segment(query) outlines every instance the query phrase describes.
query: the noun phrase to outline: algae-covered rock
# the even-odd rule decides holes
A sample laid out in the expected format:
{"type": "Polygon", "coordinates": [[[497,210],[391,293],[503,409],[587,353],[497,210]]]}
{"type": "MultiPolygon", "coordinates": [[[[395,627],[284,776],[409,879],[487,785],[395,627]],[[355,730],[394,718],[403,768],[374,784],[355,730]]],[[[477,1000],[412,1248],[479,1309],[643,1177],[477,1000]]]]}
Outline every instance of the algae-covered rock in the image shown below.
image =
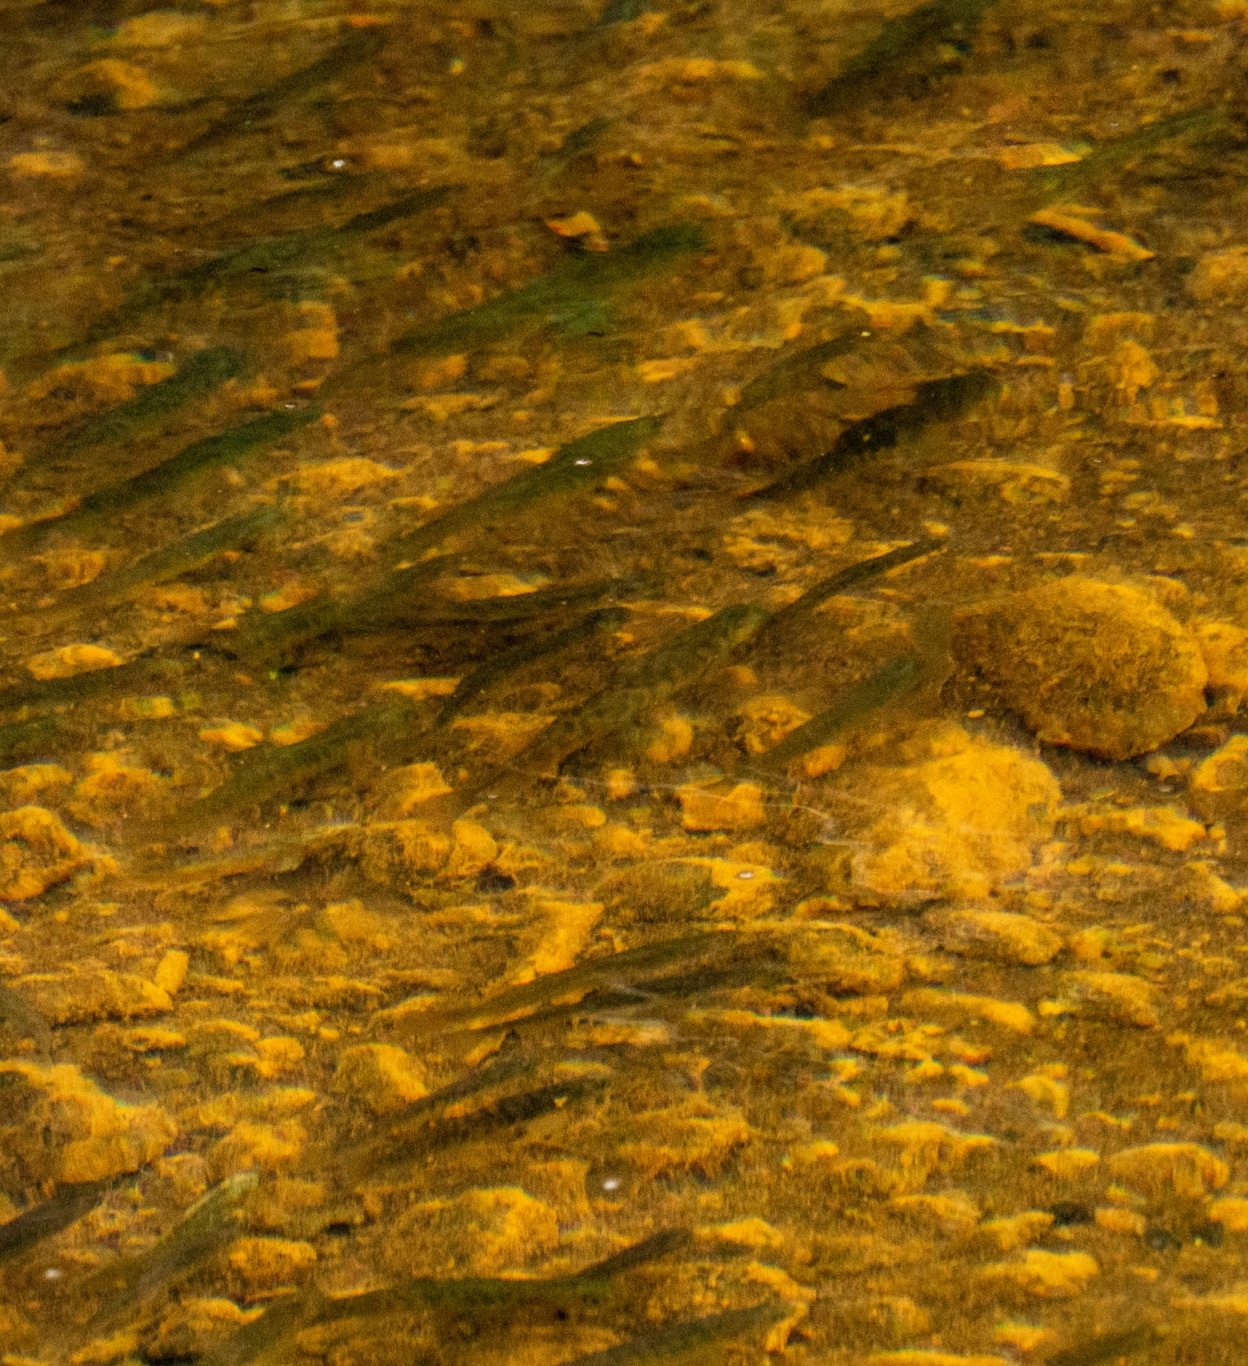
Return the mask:
{"type": "Polygon", "coordinates": [[[86,850],[53,813],[37,806],[26,806],[0,814],[0,900],[23,900],[39,896],[50,887],[66,879],[89,861],[86,850]]]}
{"type": "Polygon", "coordinates": [[[1240,814],[1248,805],[1248,735],[1236,734],[1201,762],[1192,775],[1187,796],[1191,805],[1205,820],[1218,821],[1240,814]]]}
{"type": "Polygon", "coordinates": [[[955,631],[954,652],[995,685],[1004,701],[1046,742],[1075,748],[1104,758],[1120,760],[1153,750],[1190,726],[1203,711],[1208,672],[1198,641],[1162,606],[1140,589],[1072,576],[960,613],[955,631]]]}
{"type": "Polygon", "coordinates": [[[881,814],[860,836],[860,845],[852,860],[853,885],[860,895],[928,899],[944,896],[979,898],[1028,869],[1035,848],[1052,834],[1060,793],[1058,785],[1045,764],[1016,750],[971,737],[958,726],[944,726],[927,733],[907,748],[919,762],[854,770],[852,791],[870,795],[870,809],[881,814]]]}
{"type": "Polygon", "coordinates": [[[159,1105],[130,1105],[113,1099],[71,1064],[44,1065],[25,1061],[0,1061],[0,1091],[4,1096],[5,1123],[0,1129],[0,1186],[27,1186],[45,1181],[82,1182],[97,1181],[135,1170],[159,1157],[178,1134],[178,1126],[159,1105]]]}
{"type": "Polygon", "coordinates": [[[1048,962],[1062,949],[1063,939],[1052,929],[1029,916],[986,909],[960,909],[928,913],[924,920],[937,932],[942,947],[961,955],[1038,966],[1048,962]]]}
{"type": "Polygon", "coordinates": [[[375,1114],[388,1113],[425,1096],[428,1090],[420,1064],[399,1047],[385,1044],[366,1044],[347,1049],[341,1056],[334,1081],[334,1089],[345,1097],[357,1100],[375,1114]]]}

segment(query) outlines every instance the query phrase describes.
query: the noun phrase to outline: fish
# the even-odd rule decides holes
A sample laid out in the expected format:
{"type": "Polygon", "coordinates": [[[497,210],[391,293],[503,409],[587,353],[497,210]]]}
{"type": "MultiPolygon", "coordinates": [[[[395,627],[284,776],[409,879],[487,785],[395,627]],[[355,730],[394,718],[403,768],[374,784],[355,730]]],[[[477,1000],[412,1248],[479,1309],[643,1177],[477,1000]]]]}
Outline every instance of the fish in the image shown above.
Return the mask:
{"type": "Polygon", "coordinates": [[[1120,1332],[1097,1335],[1076,1346],[1065,1349],[1046,1359],[1045,1366],[1095,1366],[1102,1361],[1123,1359],[1156,1343],[1164,1334],[1158,1326],[1147,1325],[1120,1332]]]}
{"type": "Polygon", "coordinates": [[[234,104],[220,117],[178,149],[172,156],[179,159],[198,153],[226,139],[245,134],[256,124],[278,112],[283,106],[308,94],[379,54],[388,36],[383,27],[364,27],[353,31],[322,57],[234,104]]]}
{"type": "Polygon", "coordinates": [[[411,702],[403,701],[368,708],[339,720],[320,733],[290,746],[268,748],[246,758],[225,782],[204,797],[199,798],[162,825],[174,830],[190,830],[256,805],[347,762],[352,752],[362,745],[384,743],[388,757],[402,752],[405,739],[417,730],[419,712],[411,702]]]}
{"type": "Polygon", "coordinates": [[[880,93],[893,93],[896,84],[886,80],[890,70],[913,58],[925,44],[951,30],[965,32],[975,29],[995,0],[932,0],[885,22],[879,34],[858,54],[847,61],[833,78],[805,101],[805,112],[812,117],[828,116],[847,112],[880,93]]]}
{"type": "Polygon", "coordinates": [[[192,400],[212,393],[225,382],[242,374],[246,364],[245,355],[233,348],[220,346],[202,349],[190,355],[175,373],[145,388],[134,397],[96,416],[54,440],[49,446],[29,457],[28,467],[41,470],[50,465],[99,446],[132,440],[192,400]]]}
{"type": "Polygon", "coordinates": [[[827,388],[845,388],[840,382],[828,379],[820,374],[821,368],[832,360],[851,352],[861,343],[861,328],[852,328],[831,339],[799,351],[763,371],[742,388],[737,408],[746,411],[762,406],[813,380],[827,388]]]}
{"type": "Polygon", "coordinates": [[[607,424],[558,448],[548,461],[523,471],[440,514],[398,539],[394,546],[406,559],[432,549],[451,535],[471,529],[488,529],[502,520],[513,518],[534,504],[549,497],[567,496],[596,486],[612,475],[619,473],[662,428],[663,416],[647,416],[607,424]]]}
{"type": "Polygon", "coordinates": [[[284,512],[275,505],[263,505],[248,512],[224,519],[165,548],[144,556],[129,566],[62,593],[54,606],[41,614],[40,625],[49,628],[62,624],[66,619],[91,608],[109,606],[128,600],[150,585],[162,583],[203,566],[234,546],[253,542],[281,526],[286,518],[284,512]]]}
{"type": "Polygon", "coordinates": [[[476,1324],[491,1311],[514,1312],[534,1305],[549,1305],[566,1313],[565,1306],[575,1302],[601,1304],[610,1292],[612,1281],[629,1271],[684,1249],[692,1241],[687,1229],[665,1229],[571,1276],[535,1279],[480,1278],[416,1278],[398,1285],[352,1295],[328,1296],[313,1287],[277,1301],[259,1318],[244,1327],[200,1359],[200,1366],[245,1366],[294,1333],[321,1324],[428,1310],[467,1314],[476,1324]]]}
{"type": "Polygon", "coordinates": [[[539,659],[546,659],[565,649],[593,640],[603,633],[623,625],[630,617],[624,608],[605,608],[587,614],[568,626],[537,638],[524,640],[508,649],[492,652],[483,663],[463,678],[453,694],[438,713],[436,726],[445,726],[462,714],[468,705],[519,669],[539,659]]]}
{"type": "Polygon", "coordinates": [[[705,1366],[712,1362],[726,1361],[725,1350],[741,1348],[743,1338],[771,1327],[792,1313],[792,1307],[769,1304],[747,1309],[728,1310],[693,1320],[669,1325],[630,1339],[614,1347],[573,1358],[567,1366],[646,1366],[651,1363],[673,1366],[682,1361],[705,1366]]]}
{"type": "Polygon", "coordinates": [[[40,1242],[63,1231],[97,1207],[117,1184],[117,1177],[94,1181],[59,1184],[51,1197],[24,1210],[14,1218],[0,1226],[0,1264],[22,1255],[40,1242]]]}
{"type": "Polygon", "coordinates": [[[96,1301],[98,1306],[82,1328],[84,1340],[90,1339],[111,1323],[123,1320],[130,1312],[236,1237],[240,1227],[235,1214],[260,1180],[255,1172],[242,1172],[227,1178],[190,1207],[174,1227],[146,1251],[124,1258],[91,1274],[76,1290],[82,1303],[96,1301]]]}
{"type": "Polygon", "coordinates": [[[810,490],[871,454],[895,447],[903,438],[913,436],[931,423],[952,421],[976,404],[996,395],[1000,390],[1000,381],[989,369],[977,368],[959,374],[919,383],[913,401],[888,408],[869,417],[852,422],[840,433],[829,451],[801,464],[768,486],[743,495],[754,502],[787,498],[810,490]]]}
{"type": "Polygon", "coordinates": [[[0,724],[0,760],[7,760],[42,748],[58,732],[60,722],[56,716],[46,715],[0,724]]]}
{"type": "MultiPolygon", "coordinates": [[[[0,707],[35,706],[59,706],[81,702],[102,694],[159,683],[176,682],[184,676],[190,666],[185,660],[146,655],[115,667],[88,671],[64,678],[23,681],[0,691],[0,707]]],[[[15,746],[28,747],[40,738],[50,738],[56,726],[44,726],[47,721],[55,722],[55,718],[42,717],[35,721],[14,722],[14,727],[24,725],[32,728],[29,735],[14,731],[15,746]],[[42,737],[38,727],[44,727],[42,737]]],[[[0,755],[4,752],[4,728],[0,726],[0,755]]]]}
{"type": "Polygon", "coordinates": [[[77,534],[101,520],[118,516],[150,499],[177,491],[187,480],[217,466],[233,462],[302,428],[320,417],[321,409],[311,405],[288,411],[268,414],[210,437],[197,440],[174,455],[129,478],[101,486],[64,512],[26,523],[0,536],[0,556],[12,557],[36,549],[54,532],[77,534]]]}
{"type": "Polygon", "coordinates": [[[811,750],[830,743],[859,721],[886,703],[914,689],[922,678],[922,663],[916,656],[902,655],[890,660],[866,679],[848,689],[833,706],[792,731],[785,739],[750,765],[749,770],[773,780],[783,773],[790,762],[811,750]]]}
{"type": "Polygon", "coordinates": [[[397,336],[390,344],[391,356],[425,356],[455,353],[494,341],[521,328],[537,329],[551,325],[566,335],[581,335],[604,325],[607,297],[619,288],[662,269],[670,268],[686,257],[706,249],[706,235],[697,224],[679,223],[658,228],[609,253],[576,256],[527,284],[488,301],[397,336]]]}

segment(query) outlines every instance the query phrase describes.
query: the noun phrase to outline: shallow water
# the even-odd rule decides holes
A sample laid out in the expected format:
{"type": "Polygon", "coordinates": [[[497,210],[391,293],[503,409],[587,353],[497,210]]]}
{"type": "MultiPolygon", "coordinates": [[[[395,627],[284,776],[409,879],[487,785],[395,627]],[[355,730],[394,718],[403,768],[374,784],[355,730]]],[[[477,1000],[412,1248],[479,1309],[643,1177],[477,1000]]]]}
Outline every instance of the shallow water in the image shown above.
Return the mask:
{"type": "Polygon", "coordinates": [[[1242,434],[1246,425],[1245,2],[1075,6],[1044,0],[422,3],[212,0],[152,11],[128,0],[0,0],[0,710],[0,1355],[5,1363],[757,1363],[868,1366],[1235,1362],[1248,1305],[1247,1025],[1248,573],[1242,434]]]}

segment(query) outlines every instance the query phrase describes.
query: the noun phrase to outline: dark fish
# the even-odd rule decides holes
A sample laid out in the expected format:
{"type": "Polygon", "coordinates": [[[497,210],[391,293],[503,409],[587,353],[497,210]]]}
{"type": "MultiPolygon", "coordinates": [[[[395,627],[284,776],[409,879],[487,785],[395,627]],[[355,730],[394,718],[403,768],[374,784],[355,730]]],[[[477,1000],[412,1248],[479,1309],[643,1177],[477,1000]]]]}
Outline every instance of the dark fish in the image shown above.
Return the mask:
{"type": "Polygon", "coordinates": [[[743,1340],[774,1325],[793,1312],[790,1306],[762,1305],[750,1309],[730,1310],[691,1321],[671,1325],[633,1338],[615,1347],[575,1358],[567,1366],[643,1366],[652,1363],[674,1366],[681,1361],[702,1366],[725,1360],[724,1351],[743,1347],[743,1340]]]}
{"type": "Polygon", "coordinates": [[[671,267],[685,257],[706,248],[705,234],[698,226],[681,223],[653,230],[618,250],[575,258],[517,289],[398,337],[390,346],[393,355],[436,355],[463,351],[498,339],[522,327],[553,326],[571,336],[594,330],[603,324],[609,296],[616,290],[655,271],[671,267]]]}
{"type": "Polygon", "coordinates": [[[317,735],[289,746],[268,748],[246,758],[220,787],[189,805],[169,822],[176,829],[195,829],[206,822],[242,812],[348,761],[353,751],[366,744],[384,744],[388,757],[404,751],[405,741],[416,729],[419,713],[411,703],[404,702],[369,708],[344,718],[317,735]]]}
{"type": "Polygon", "coordinates": [[[845,112],[860,105],[874,95],[893,93],[896,83],[886,79],[892,69],[913,58],[925,44],[952,31],[964,34],[978,26],[985,12],[996,0],[932,0],[886,22],[877,37],[857,56],[850,59],[832,79],[806,101],[806,111],[813,116],[826,116],[845,112]]]}
{"type": "Polygon", "coordinates": [[[70,511],[26,524],[0,537],[0,554],[12,556],[35,549],[55,531],[77,533],[101,519],[115,517],[149,499],[177,491],[185,481],[212,468],[238,460],[259,447],[266,446],[319,418],[321,410],[311,406],[296,410],[269,414],[211,437],[198,440],[167,459],[134,476],[99,488],[82,498],[70,511]]]}
{"type": "Polygon", "coordinates": [[[54,607],[41,615],[40,625],[52,626],[88,608],[115,604],[124,601],[146,586],[162,583],[205,565],[227,550],[253,541],[281,525],[285,516],[278,507],[265,505],[243,514],[220,521],[165,548],[143,557],[130,566],[61,594],[54,607]]]}
{"type": "MultiPolygon", "coordinates": [[[[184,676],[189,666],[182,660],[144,656],[122,665],[80,673],[71,677],[27,681],[0,691],[0,706],[9,707],[32,705],[52,706],[77,703],[105,693],[117,693],[126,689],[176,681],[184,676]]],[[[49,736],[55,731],[55,718],[39,718],[38,722],[32,721],[12,723],[16,726],[36,727],[50,721],[54,724],[44,732],[49,736]]],[[[15,731],[24,747],[28,747],[39,737],[36,729],[28,737],[15,731]]],[[[0,728],[0,755],[4,749],[4,728],[0,728]]]]}
{"type": "Polygon", "coordinates": [[[354,31],[322,57],[235,104],[220,118],[178,150],[175,156],[191,155],[228,138],[246,134],[256,125],[271,117],[285,105],[311,93],[323,85],[377,55],[383,49],[387,36],[383,27],[369,27],[354,31]]]}
{"type": "Polygon", "coordinates": [[[115,1178],[90,1182],[60,1184],[51,1198],[28,1208],[0,1227],[0,1263],[19,1256],[45,1239],[60,1233],[99,1205],[117,1183],[115,1178]]]}
{"type": "Polygon", "coordinates": [[[400,1285],[349,1296],[328,1297],[313,1288],[277,1302],[260,1317],[202,1358],[199,1366],[245,1366],[289,1335],[317,1324],[378,1317],[424,1310],[451,1311],[478,1321],[491,1311],[514,1311],[537,1305],[550,1305],[558,1310],[577,1302],[601,1303],[615,1277],[686,1247],[691,1239],[686,1230],[665,1230],[573,1275],[546,1279],[418,1278],[400,1285]]]}
{"type": "Polygon", "coordinates": [[[759,407],[814,381],[824,386],[838,388],[845,386],[820,376],[820,369],[829,362],[852,351],[860,344],[861,328],[852,328],[829,340],[804,349],[780,361],[757,376],[742,388],[738,408],[743,411],[759,407]]]}
{"type": "Polygon", "coordinates": [[[29,462],[30,467],[41,468],[97,446],[133,440],[148,428],[192,400],[211,393],[226,381],[241,374],[245,364],[244,355],[230,348],[215,346],[192,354],[176,373],[143,389],[136,397],[120,404],[59,437],[49,447],[33,456],[29,462]]]}
{"type": "Polygon", "coordinates": [[[548,497],[569,495],[596,486],[623,468],[647,442],[657,436],[664,419],[660,416],[649,416],[606,425],[559,448],[548,461],[513,476],[437,516],[397,541],[397,549],[408,557],[432,549],[448,536],[473,528],[489,528],[500,520],[514,517],[534,503],[548,497]]]}
{"type": "Polygon", "coordinates": [[[227,1179],[209,1191],[185,1213],[180,1221],[149,1250],[123,1259],[92,1274],[76,1290],[82,1301],[98,1301],[98,1306],[81,1331],[87,1340],[109,1324],[123,1319],[127,1313],[189,1271],[238,1235],[240,1226],[235,1215],[239,1206],[259,1181],[256,1172],[244,1172],[227,1179]]]}
{"type": "Polygon", "coordinates": [[[8,760],[41,748],[55,735],[59,727],[58,719],[54,716],[41,716],[0,725],[0,760],[8,760]]]}
{"type": "Polygon", "coordinates": [[[444,726],[461,714],[468,705],[519,669],[539,659],[547,658],[563,650],[594,639],[602,633],[622,625],[630,616],[623,608],[606,608],[588,614],[567,627],[537,638],[523,641],[511,648],[491,653],[484,662],[464,678],[438,714],[437,725],[444,726]]]}
{"type": "Polygon", "coordinates": [[[875,578],[903,565],[940,549],[943,543],[928,540],[897,548],[882,555],[860,561],[820,581],[787,606],[775,613],[761,629],[754,641],[747,643],[747,648],[762,650],[807,622],[811,613],[829,599],[869,582],[875,578]]]}
{"type": "Polygon", "coordinates": [[[770,485],[747,496],[758,501],[789,497],[809,490],[868,455],[894,447],[904,438],[915,434],[931,423],[952,421],[971,407],[999,392],[1001,382],[989,370],[977,369],[965,373],[918,384],[913,400],[849,424],[826,453],[802,464],[770,485]]]}
{"type": "Polygon", "coordinates": [[[1077,1346],[1063,1350],[1046,1359],[1044,1366],[1094,1366],[1103,1361],[1125,1358],[1157,1343],[1163,1335],[1159,1328],[1149,1325],[1118,1333],[1098,1335],[1077,1346]]]}
{"type": "Polygon", "coordinates": [[[608,733],[633,730],[648,712],[681,688],[697,681],[715,664],[748,640],[769,617],[765,609],[753,603],[729,606],[684,631],[654,651],[627,662],[611,686],[590,698],[576,711],[559,718],[514,758],[507,780],[491,779],[491,785],[513,787],[528,776],[551,776],[567,758],[608,733]]]}
{"type": "Polygon", "coordinates": [[[814,749],[830,743],[879,707],[916,687],[922,678],[922,662],[913,656],[900,656],[887,663],[869,677],[847,690],[835,705],[794,730],[779,744],[751,764],[750,768],[773,779],[782,776],[788,764],[794,759],[814,749]]]}

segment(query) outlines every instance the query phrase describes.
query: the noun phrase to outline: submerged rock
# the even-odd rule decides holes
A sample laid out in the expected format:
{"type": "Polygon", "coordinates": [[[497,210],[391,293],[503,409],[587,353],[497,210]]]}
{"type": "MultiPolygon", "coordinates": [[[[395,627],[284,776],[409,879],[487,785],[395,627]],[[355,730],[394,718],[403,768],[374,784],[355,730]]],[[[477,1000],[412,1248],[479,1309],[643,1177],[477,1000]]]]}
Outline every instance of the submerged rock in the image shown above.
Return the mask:
{"type": "Polygon", "coordinates": [[[1151,751],[1189,727],[1205,709],[1204,692],[1209,674],[1198,641],[1167,611],[1140,589],[1072,576],[960,613],[955,634],[955,653],[997,687],[1001,696],[1043,740],[1117,761],[1151,751]]]}

